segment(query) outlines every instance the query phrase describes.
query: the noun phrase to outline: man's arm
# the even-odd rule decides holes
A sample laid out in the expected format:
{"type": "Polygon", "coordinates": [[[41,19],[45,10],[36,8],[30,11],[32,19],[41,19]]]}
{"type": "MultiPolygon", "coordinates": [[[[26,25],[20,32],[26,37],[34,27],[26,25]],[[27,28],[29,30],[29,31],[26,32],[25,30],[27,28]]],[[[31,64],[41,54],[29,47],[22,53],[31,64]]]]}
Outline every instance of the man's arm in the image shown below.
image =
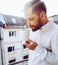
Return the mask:
{"type": "Polygon", "coordinates": [[[51,44],[52,52],[50,52],[48,51],[46,56],[45,59],[45,60],[51,64],[58,65],[58,33],[56,36],[55,34],[51,40],[51,44]]]}
{"type": "Polygon", "coordinates": [[[52,51],[40,46],[35,42],[34,42],[31,40],[27,41],[25,44],[29,49],[35,51],[38,56],[38,58],[39,62],[43,60],[44,60],[50,64],[53,65],[58,65],[58,35],[57,35],[53,36],[53,38],[51,40],[51,45],[52,51]],[[30,42],[31,42],[31,43],[30,44],[30,42]]]}
{"type": "Polygon", "coordinates": [[[58,65],[58,34],[54,36],[53,37],[51,40],[51,45],[52,51],[49,50],[45,48],[38,46],[35,48],[35,52],[38,52],[36,53],[40,55],[40,61],[43,60],[44,60],[50,64],[53,65],[58,65]]]}

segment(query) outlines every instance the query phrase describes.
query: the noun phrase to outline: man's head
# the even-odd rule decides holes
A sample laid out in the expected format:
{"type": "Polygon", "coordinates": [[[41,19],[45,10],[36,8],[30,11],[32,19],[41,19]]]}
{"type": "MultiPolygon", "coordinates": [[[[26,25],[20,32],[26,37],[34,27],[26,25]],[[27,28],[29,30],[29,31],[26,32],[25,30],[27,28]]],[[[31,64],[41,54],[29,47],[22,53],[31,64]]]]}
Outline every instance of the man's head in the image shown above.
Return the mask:
{"type": "Polygon", "coordinates": [[[42,3],[40,0],[34,0],[26,4],[25,8],[24,12],[25,10],[25,15],[27,22],[27,24],[30,28],[31,26],[32,31],[35,31],[39,29],[45,24],[47,23],[46,8],[46,7],[43,1],[42,3]]]}

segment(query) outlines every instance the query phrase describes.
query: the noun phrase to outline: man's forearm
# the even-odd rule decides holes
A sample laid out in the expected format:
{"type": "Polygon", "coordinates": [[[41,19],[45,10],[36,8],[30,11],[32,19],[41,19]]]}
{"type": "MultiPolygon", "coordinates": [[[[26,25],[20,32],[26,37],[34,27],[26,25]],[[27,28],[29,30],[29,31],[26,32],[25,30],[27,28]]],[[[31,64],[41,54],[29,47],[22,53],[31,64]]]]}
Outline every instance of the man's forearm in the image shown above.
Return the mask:
{"type": "Polygon", "coordinates": [[[55,54],[52,53],[52,50],[50,50],[46,48],[41,47],[37,47],[35,50],[35,51],[40,57],[40,62],[42,60],[46,60],[46,62],[50,63],[51,65],[55,64],[53,65],[58,65],[58,62],[56,58],[55,54]]]}

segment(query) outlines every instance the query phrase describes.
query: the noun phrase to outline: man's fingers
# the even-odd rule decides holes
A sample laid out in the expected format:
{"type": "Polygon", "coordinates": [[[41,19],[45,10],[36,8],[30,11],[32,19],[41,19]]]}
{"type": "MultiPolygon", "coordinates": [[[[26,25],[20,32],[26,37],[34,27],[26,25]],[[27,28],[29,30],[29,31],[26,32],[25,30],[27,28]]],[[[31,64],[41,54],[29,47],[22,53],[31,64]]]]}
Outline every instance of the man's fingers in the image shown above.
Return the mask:
{"type": "Polygon", "coordinates": [[[26,41],[27,44],[29,44],[29,41],[26,41]]]}
{"type": "Polygon", "coordinates": [[[28,47],[29,43],[26,42],[24,45],[27,47],[28,47]]]}
{"type": "Polygon", "coordinates": [[[29,43],[33,41],[29,39],[25,42],[29,44],[31,44],[29,43]]]}

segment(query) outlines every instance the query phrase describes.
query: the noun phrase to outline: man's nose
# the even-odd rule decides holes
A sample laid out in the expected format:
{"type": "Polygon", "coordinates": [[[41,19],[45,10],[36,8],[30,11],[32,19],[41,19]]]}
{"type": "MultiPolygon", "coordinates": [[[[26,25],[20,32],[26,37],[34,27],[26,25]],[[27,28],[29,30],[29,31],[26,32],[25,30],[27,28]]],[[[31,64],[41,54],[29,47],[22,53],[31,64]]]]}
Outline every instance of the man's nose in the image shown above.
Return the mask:
{"type": "Polygon", "coordinates": [[[29,26],[30,28],[31,22],[29,21],[27,21],[27,26],[29,26]]]}

